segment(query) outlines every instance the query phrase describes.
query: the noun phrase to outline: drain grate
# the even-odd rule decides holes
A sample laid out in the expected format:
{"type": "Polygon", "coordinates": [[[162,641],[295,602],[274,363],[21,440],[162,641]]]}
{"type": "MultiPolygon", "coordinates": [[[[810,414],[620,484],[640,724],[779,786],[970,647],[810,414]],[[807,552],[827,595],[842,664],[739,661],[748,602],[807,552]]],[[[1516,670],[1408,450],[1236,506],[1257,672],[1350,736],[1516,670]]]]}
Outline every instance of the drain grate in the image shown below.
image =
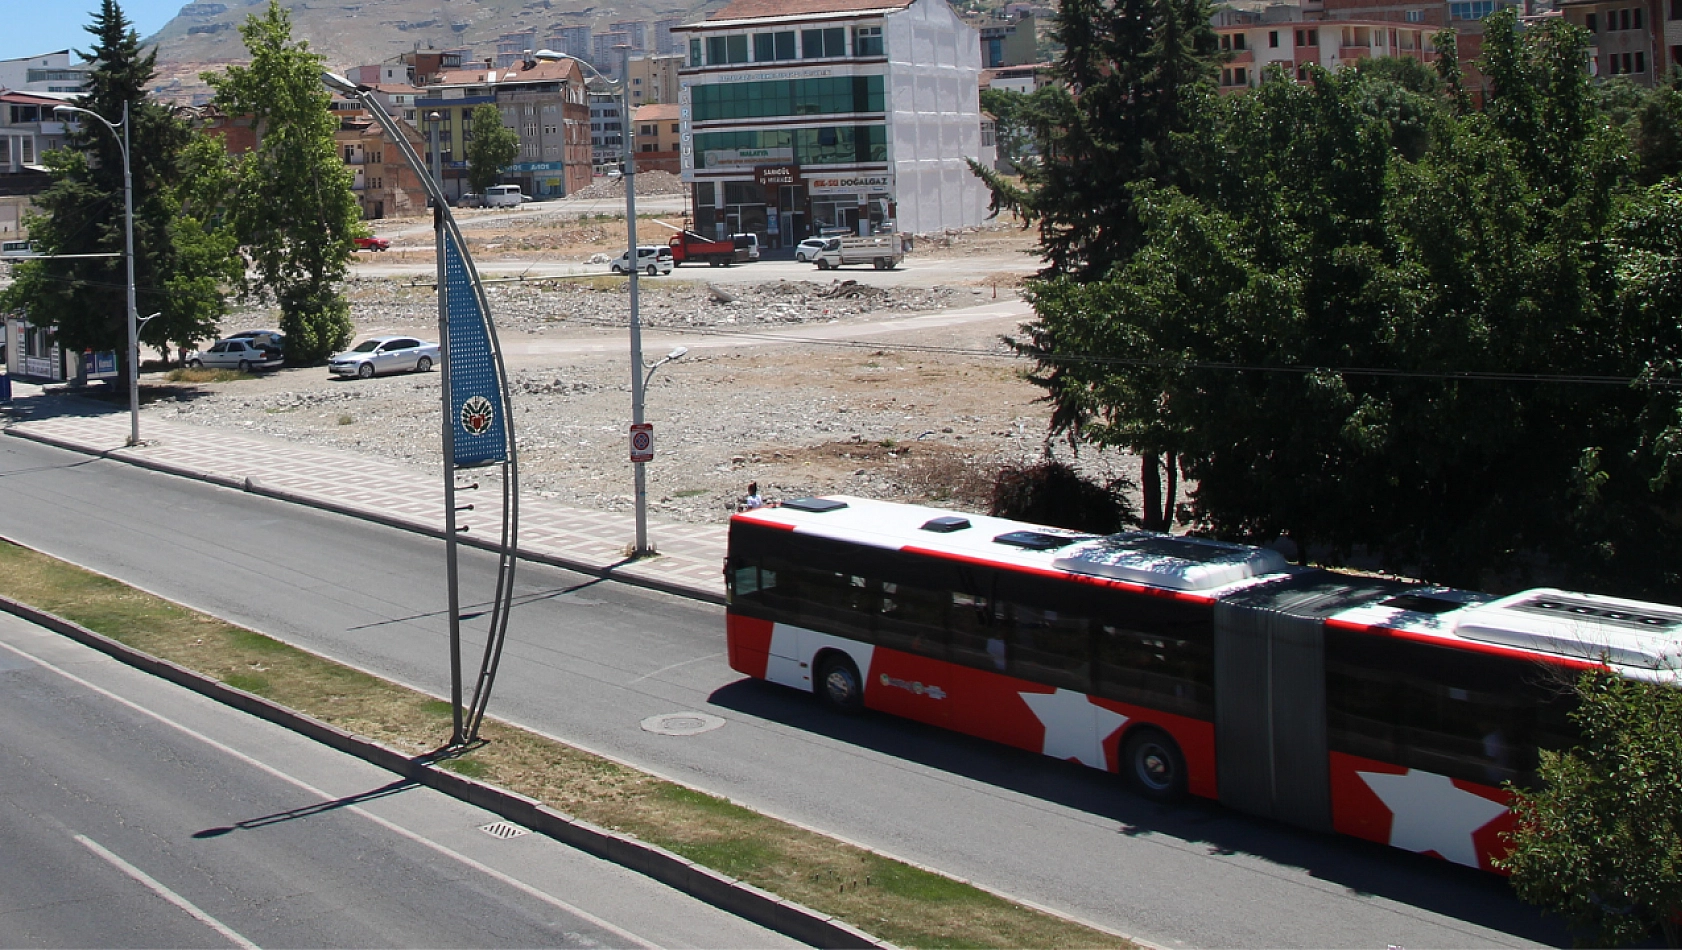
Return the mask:
{"type": "Polygon", "coordinates": [[[725,724],[725,720],[719,717],[700,713],[685,712],[653,716],[641,721],[641,728],[652,733],[670,736],[692,736],[719,728],[725,724]]]}
{"type": "Polygon", "coordinates": [[[529,830],[505,821],[496,821],[480,827],[480,830],[496,838],[505,840],[528,834],[529,830]]]}

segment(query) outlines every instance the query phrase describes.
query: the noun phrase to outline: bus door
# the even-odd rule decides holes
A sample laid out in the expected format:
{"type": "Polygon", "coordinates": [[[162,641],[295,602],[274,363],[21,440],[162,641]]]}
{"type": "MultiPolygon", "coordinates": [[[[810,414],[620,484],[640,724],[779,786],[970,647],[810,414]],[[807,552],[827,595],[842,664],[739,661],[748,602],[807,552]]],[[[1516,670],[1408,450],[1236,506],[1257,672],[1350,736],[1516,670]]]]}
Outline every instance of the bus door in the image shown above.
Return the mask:
{"type": "Polygon", "coordinates": [[[1323,627],[1320,617],[1295,615],[1275,605],[1221,602],[1216,605],[1214,623],[1217,777],[1221,803],[1238,810],[1321,831],[1332,831],[1326,729],[1323,627]]]}

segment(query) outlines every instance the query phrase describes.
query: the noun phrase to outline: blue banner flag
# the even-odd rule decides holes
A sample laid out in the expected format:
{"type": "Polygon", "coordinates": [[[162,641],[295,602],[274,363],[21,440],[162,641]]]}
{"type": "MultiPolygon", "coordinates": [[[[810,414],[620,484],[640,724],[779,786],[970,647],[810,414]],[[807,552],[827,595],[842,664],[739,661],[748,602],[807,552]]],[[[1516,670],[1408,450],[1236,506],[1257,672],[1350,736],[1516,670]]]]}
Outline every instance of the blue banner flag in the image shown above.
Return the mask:
{"type": "Polygon", "coordinates": [[[487,322],[455,239],[446,232],[445,252],[448,329],[448,352],[447,367],[451,388],[451,410],[454,429],[454,466],[468,467],[506,460],[507,448],[502,391],[489,341],[487,322]]]}

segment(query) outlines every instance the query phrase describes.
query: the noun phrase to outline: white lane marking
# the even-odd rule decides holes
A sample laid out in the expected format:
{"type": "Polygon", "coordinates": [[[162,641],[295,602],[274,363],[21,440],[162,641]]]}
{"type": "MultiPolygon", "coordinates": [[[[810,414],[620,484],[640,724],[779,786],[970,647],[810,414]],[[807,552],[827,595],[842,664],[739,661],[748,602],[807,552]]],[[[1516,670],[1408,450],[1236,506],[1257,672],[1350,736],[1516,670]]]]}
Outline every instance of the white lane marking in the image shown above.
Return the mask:
{"type": "Polygon", "coordinates": [[[707,660],[715,659],[726,654],[717,652],[705,656],[697,657],[671,664],[644,675],[636,677],[625,684],[627,686],[655,677],[683,666],[707,660]]]}
{"type": "MultiPolygon", "coordinates": [[[[647,950],[661,950],[657,945],[581,908],[367,811],[360,806],[352,805],[344,809],[354,812],[386,829],[493,878],[530,896],[575,916],[647,950]]],[[[74,683],[153,719],[255,768],[329,802],[338,798],[195,730],[105,689],[10,644],[0,642],[1,647],[28,658],[74,683]]]]}
{"type": "Polygon", "coordinates": [[[149,875],[91,839],[81,834],[75,834],[74,839],[117,869],[226,938],[231,943],[245,950],[259,950],[258,946],[149,875]]]}

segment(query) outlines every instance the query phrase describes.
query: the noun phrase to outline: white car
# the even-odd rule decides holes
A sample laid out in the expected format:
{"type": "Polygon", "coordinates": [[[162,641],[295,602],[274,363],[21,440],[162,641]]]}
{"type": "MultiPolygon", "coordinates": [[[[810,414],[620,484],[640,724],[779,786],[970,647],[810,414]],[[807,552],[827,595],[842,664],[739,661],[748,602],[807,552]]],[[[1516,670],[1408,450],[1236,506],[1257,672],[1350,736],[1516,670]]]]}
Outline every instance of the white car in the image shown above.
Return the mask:
{"type": "Polygon", "coordinates": [[[188,354],[186,362],[190,368],[233,368],[243,372],[250,372],[259,368],[271,368],[283,365],[284,358],[278,349],[264,347],[258,340],[245,338],[231,338],[220,341],[203,351],[195,351],[188,354]]]}
{"type": "MultiPolygon", "coordinates": [[[[638,257],[637,270],[652,276],[670,274],[674,266],[674,260],[670,246],[665,245],[651,246],[638,246],[638,257]]],[[[628,250],[610,263],[610,270],[616,274],[626,274],[630,272],[628,250]]]]}
{"type": "Polygon", "coordinates": [[[828,239],[820,238],[808,238],[797,245],[795,256],[798,262],[813,262],[825,246],[828,239]]]}
{"type": "Polygon", "coordinates": [[[332,356],[328,364],[330,372],[339,376],[355,376],[366,379],[380,373],[402,371],[429,372],[439,360],[439,345],[407,336],[389,335],[375,337],[364,341],[352,349],[332,356]]]}

